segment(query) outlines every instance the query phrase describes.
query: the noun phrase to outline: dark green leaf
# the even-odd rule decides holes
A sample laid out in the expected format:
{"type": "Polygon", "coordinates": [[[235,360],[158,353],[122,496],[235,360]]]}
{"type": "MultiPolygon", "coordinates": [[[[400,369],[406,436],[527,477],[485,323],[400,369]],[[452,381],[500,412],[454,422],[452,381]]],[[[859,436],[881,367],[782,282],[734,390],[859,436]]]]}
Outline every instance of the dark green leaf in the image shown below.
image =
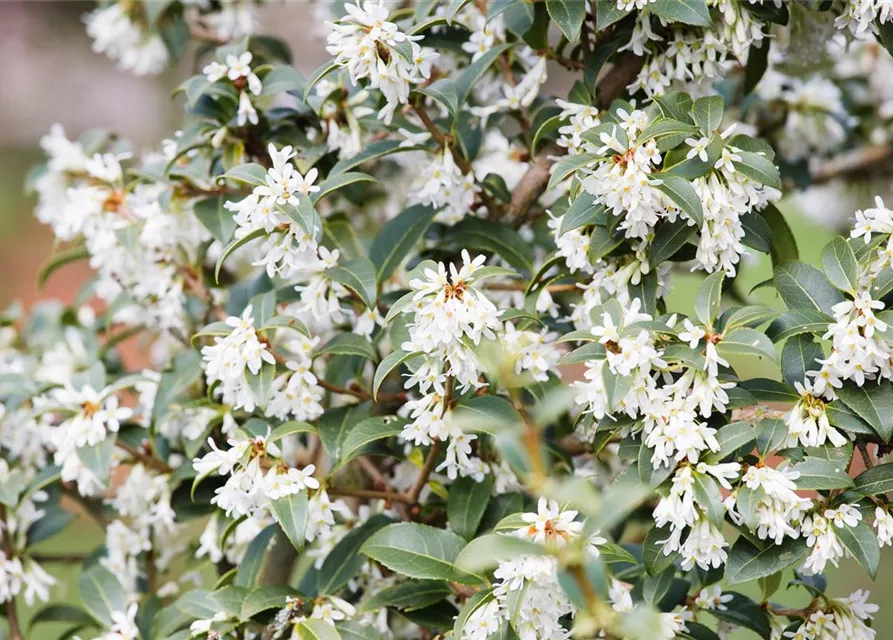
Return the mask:
{"type": "Polygon", "coordinates": [[[387,222],[377,235],[370,250],[369,257],[376,267],[376,276],[379,283],[385,282],[402,263],[406,257],[421,240],[436,214],[436,209],[423,205],[414,205],[405,210],[395,218],[387,222]]]}
{"type": "Polygon", "coordinates": [[[458,478],[450,487],[447,504],[447,515],[452,530],[463,538],[470,539],[474,537],[488,504],[493,483],[492,476],[487,475],[482,482],[477,482],[471,477],[458,478]]]}
{"type": "Polygon", "coordinates": [[[834,305],[843,301],[843,296],[827,279],[823,273],[816,268],[806,263],[799,261],[790,261],[781,264],[775,268],[773,282],[775,287],[788,309],[810,309],[826,313],[834,305]]]}
{"type": "Polygon", "coordinates": [[[735,543],[729,552],[729,556],[726,563],[725,576],[726,583],[730,586],[747,582],[768,576],[800,562],[804,559],[809,551],[805,539],[786,539],[780,546],[769,541],[765,548],[759,549],[742,536],[735,543]]]}
{"type": "Polygon", "coordinates": [[[325,273],[330,279],[343,285],[357,294],[367,307],[371,309],[375,308],[375,304],[377,297],[376,267],[369,258],[360,256],[346,263],[328,269],[325,273]]]}
{"type": "Polygon", "coordinates": [[[277,522],[297,551],[302,551],[305,543],[305,533],[308,516],[308,500],[306,490],[271,501],[273,514],[277,522]]]}

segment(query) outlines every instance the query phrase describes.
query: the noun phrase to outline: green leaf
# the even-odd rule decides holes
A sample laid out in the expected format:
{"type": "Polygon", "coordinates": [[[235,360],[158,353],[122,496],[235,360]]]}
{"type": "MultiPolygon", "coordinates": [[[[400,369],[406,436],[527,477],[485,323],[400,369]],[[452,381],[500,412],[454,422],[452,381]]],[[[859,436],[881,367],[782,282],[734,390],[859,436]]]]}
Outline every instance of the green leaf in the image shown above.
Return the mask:
{"type": "Polygon", "coordinates": [[[604,157],[593,153],[584,153],[575,155],[562,157],[553,167],[546,191],[550,191],[556,186],[580,169],[593,164],[604,157]]]}
{"type": "Polygon", "coordinates": [[[73,605],[63,604],[49,604],[37,611],[31,619],[29,623],[29,630],[38,623],[47,623],[62,622],[73,623],[79,625],[93,625],[95,620],[82,609],[73,605]]]}
{"type": "Polygon", "coordinates": [[[771,634],[771,626],[766,610],[750,598],[739,593],[732,592],[724,595],[730,595],[731,599],[726,603],[724,607],[711,610],[712,614],[720,619],[756,632],[762,638],[769,638],[771,634]]]}
{"type": "Polygon", "coordinates": [[[310,618],[294,626],[293,633],[297,640],[341,640],[341,636],[335,627],[329,623],[319,619],[310,618]]]}
{"type": "Polygon", "coordinates": [[[814,309],[792,309],[775,319],[766,330],[767,336],[774,341],[778,342],[793,336],[806,333],[823,335],[834,321],[827,313],[814,309]]]}
{"type": "Polygon", "coordinates": [[[603,204],[599,203],[595,196],[584,192],[579,195],[573,202],[568,210],[561,219],[558,236],[560,236],[567,232],[592,223],[600,217],[604,217],[605,207],[603,204]]]}
{"type": "Polygon", "coordinates": [[[252,317],[255,327],[261,327],[274,316],[276,305],[276,294],[274,290],[270,290],[265,292],[259,293],[252,297],[248,303],[252,308],[252,317]]]}
{"type": "Polygon", "coordinates": [[[552,19],[566,37],[568,41],[572,43],[577,41],[580,37],[581,29],[587,10],[587,3],[583,0],[546,0],[546,7],[549,14],[552,19]]]}
{"type": "Polygon", "coordinates": [[[349,158],[342,159],[337,162],[329,173],[330,176],[345,172],[357,167],[366,162],[382,158],[392,154],[417,150],[420,148],[416,146],[401,146],[403,140],[380,140],[366,145],[363,151],[349,158]]]}
{"type": "Polygon", "coordinates": [[[53,505],[42,507],[44,515],[29,526],[26,535],[26,545],[30,547],[50,538],[62,532],[76,517],[76,515],[60,507],[53,505]]]}
{"type": "Polygon", "coordinates": [[[501,562],[522,555],[542,555],[546,553],[545,547],[529,540],[501,533],[491,533],[477,537],[461,550],[455,562],[456,566],[470,573],[481,575],[494,568],[501,562]]]}
{"type": "Polygon", "coordinates": [[[761,378],[754,378],[740,382],[740,386],[744,389],[749,392],[758,400],[766,402],[770,402],[789,403],[798,401],[800,397],[796,391],[787,385],[781,382],[769,379],[761,378]]]}
{"type": "Polygon", "coordinates": [[[503,44],[491,48],[462,71],[455,80],[456,90],[458,97],[458,104],[460,109],[466,102],[473,87],[500,55],[512,47],[512,44],[503,44]]]}
{"type": "Polygon", "coordinates": [[[308,516],[308,500],[306,490],[270,501],[274,517],[282,530],[298,552],[303,550],[305,542],[305,534],[308,516]]]}
{"type": "Polygon", "coordinates": [[[717,431],[716,437],[721,449],[717,452],[711,452],[706,455],[704,459],[707,464],[716,464],[736,451],[749,444],[755,441],[759,432],[748,422],[741,421],[731,423],[722,427],[717,431]]]}
{"type": "Polygon", "coordinates": [[[696,125],[699,127],[702,134],[708,137],[717,131],[721,124],[724,112],[724,105],[723,98],[719,95],[706,97],[695,100],[692,108],[692,117],[696,125]]]}
{"type": "Polygon", "coordinates": [[[58,269],[66,265],[82,260],[90,258],[90,253],[86,247],[82,245],[78,245],[53,254],[43,265],[40,270],[38,276],[38,289],[43,289],[50,276],[58,269]]]}
{"type": "Polygon", "coordinates": [[[705,327],[712,328],[714,321],[718,317],[721,303],[722,287],[725,276],[724,271],[718,271],[708,276],[702,283],[697,294],[695,304],[695,309],[697,317],[705,327]]]}
{"type": "Polygon", "coordinates": [[[399,523],[389,525],[378,531],[369,538],[361,548],[361,552],[395,572],[412,578],[440,580],[452,580],[460,582],[478,582],[475,578],[456,568],[454,562],[465,544],[464,540],[452,532],[416,523],[399,523]]]}
{"type": "Polygon", "coordinates": [[[326,196],[339,190],[347,186],[363,182],[380,184],[378,179],[366,173],[360,172],[344,172],[329,176],[319,184],[320,190],[311,195],[312,202],[316,203],[326,196]]]}
{"type": "Polygon", "coordinates": [[[637,144],[641,144],[651,139],[658,139],[658,149],[667,151],[681,144],[686,138],[696,136],[700,130],[695,126],[686,122],[682,122],[674,118],[661,116],[649,123],[637,139],[637,144]]]}
{"type": "Polygon", "coordinates": [[[757,213],[750,212],[740,216],[740,221],[745,233],[742,243],[746,246],[753,248],[760,252],[768,254],[772,252],[772,231],[765,219],[757,213]]]}
{"type": "Polygon", "coordinates": [[[365,337],[352,333],[341,333],[336,335],[317,352],[321,354],[355,355],[373,361],[377,360],[378,356],[373,345],[365,337]]]}
{"type": "Polygon", "coordinates": [[[489,502],[493,481],[492,476],[487,475],[482,482],[477,482],[471,477],[463,477],[458,479],[450,486],[447,504],[447,515],[452,530],[462,537],[470,540],[474,537],[489,502]]]}
{"type": "Polygon", "coordinates": [[[311,93],[316,84],[326,76],[339,68],[339,64],[331,61],[327,61],[315,70],[307,82],[303,94],[302,99],[304,103],[307,103],[311,93]]]}
{"type": "Polygon", "coordinates": [[[472,217],[468,217],[453,227],[448,234],[447,238],[461,248],[476,249],[494,252],[503,258],[511,265],[521,271],[533,272],[534,253],[530,243],[525,241],[518,232],[506,224],[491,222],[472,217]]]}
{"type": "Polygon", "coordinates": [[[843,237],[837,236],[830,241],[823,249],[821,255],[823,268],[828,279],[834,286],[843,291],[855,295],[857,291],[859,282],[859,268],[857,259],[851,246],[843,237]]]}
{"type": "Polygon", "coordinates": [[[290,421],[279,425],[273,429],[268,439],[269,442],[275,442],[287,436],[299,433],[317,433],[316,427],[308,423],[300,421],[290,421]]]}
{"type": "Polygon", "coordinates": [[[336,624],[336,629],[340,632],[342,640],[383,640],[382,636],[377,630],[370,626],[351,621],[344,621],[336,624]]]}
{"type": "Polygon", "coordinates": [[[777,311],[756,305],[733,308],[729,313],[723,315],[723,331],[730,331],[740,327],[747,327],[754,328],[777,316],[777,311]]]}
{"type": "Polygon", "coordinates": [[[833,305],[843,301],[843,295],[832,285],[821,271],[806,263],[799,261],[790,261],[781,264],[775,268],[773,279],[774,286],[788,309],[810,309],[826,313],[833,305]]]}
{"type": "Polygon", "coordinates": [[[388,416],[376,416],[364,420],[355,426],[347,435],[342,445],[340,465],[344,464],[361,454],[365,447],[375,441],[392,437],[402,432],[403,428],[408,422],[404,419],[388,416]]]}
{"type": "MultiPolygon", "coordinates": [[[[249,588],[254,586],[259,575],[267,553],[277,529],[276,525],[269,525],[255,537],[250,542],[243,557],[238,565],[234,582],[234,586],[249,588]]],[[[278,501],[272,501],[274,517],[279,518],[278,501]]],[[[295,494],[304,496],[304,501],[306,506],[306,494],[295,494]]],[[[237,611],[241,611],[241,601],[238,605],[237,611]]]]}
{"type": "Polygon", "coordinates": [[[381,514],[376,514],[360,526],[353,529],[344,536],[327,555],[320,569],[317,579],[317,586],[320,594],[337,594],[356,575],[367,561],[366,557],[360,554],[360,549],[367,539],[377,531],[391,522],[389,518],[381,514]]]}
{"type": "Polygon", "coordinates": [[[194,213],[202,224],[220,243],[224,245],[230,241],[237,226],[232,213],[223,206],[227,200],[225,196],[219,196],[196,201],[193,206],[194,213]]]}
{"type": "Polygon", "coordinates": [[[401,350],[397,350],[390,353],[382,360],[375,372],[372,392],[374,401],[377,397],[378,391],[382,383],[391,372],[405,362],[417,356],[423,355],[423,352],[406,352],[401,350]]]}
{"type": "Polygon", "coordinates": [[[359,612],[368,612],[385,607],[392,607],[398,609],[410,611],[423,608],[442,601],[453,594],[448,583],[441,580],[411,580],[389,587],[376,592],[362,601],[359,606],[359,612]]]}
{"type": "Polygon", "coordinates": [[[786,539],[780,546],[769,541],[765,548],[759,549],[745,538],[741,536],[730,549],[725,570],[725,583],[730,586],[766,577],[793,565],[800,563],[809,552],[805,539],[786,539]]]}
{"type": "Polygon", "coordinates": [[[619,9],[616,0],[592,0],[596,5],[596,23],[599,31],[603,30],[627,16],[631,11],[627,9],[619,9]]]}
{"type": "Polygon", "coordinates": [[[654,264],[660,264],[668,260],[677,253],[697,231],[695,227],[690,225],[687,219],[679,217],[675,221],[663,224],[658,227],[650,246],[649,259],[654,264]]]}
{"type": "Polygon", "coordinates": [[[664,553],[665,547],[661,542],[668,539],[671,536],[669,531],[653,526],[648,532],[643,543],[643,565],[649,576],[657,576],[661,574],[673,565],[679,557],[678,551],[674,551],[668,554],[664,553]]]}
{"type": "Polygon", "coordinates": [[[521,417],[507,399],[494,395],[480,395],[463,401],[455,407],[453,417],[454,424],[464,429],[494,434],[507,428],[513,428],[521,424],[521,417]]]}
{"type": "Polygon", "coordinates": [[[299,591],[288,585],[265,585],[251,591],[242,605],[241,614],[241,618],[246,620],[262,612],[274,609],[278,610],[284,608],[287,597],[297,596],[299,591]]]}
{"type": "Polygon", "coordinates": [[[112,614],[116,612],[125,612],[127,607],[124,589],[115,575],[103,566],[97,564],[81,572],[78,578],[78,586],[83,604],[92,617],[105,626],[110,626],[112,622],[112,614]]]}
{"type": "Polygon", "coordinates": [[[252,186],[262,186],[266,184],[266,180],[267,170],[259,164],[255,163],[246,163],[235,166],[218,177],[218,181],[224,179],[231,179],[252,186]]]}
{"type": "Polygon", "coordinates": [[[771,248],[772,263],[776,266],[782,263],[797,260],[799,256],[796,240],[786,220],[779,210],[772,203],[767,203],[759,213],[767,223],[771,231],[772,249],[771,248]]]}
{"type": "Polygon", "coordinates": [[[376,267],[376,278],[378,283],[384,283],[403,262],[409,253],[417,246],[436,215],[436,210],[430,206],[420,205],[414,205],[401,212],[398,216],[388,221],[376,236],[369,253],[369,257],[376,267]]]}
{"type": "Polygon", "coordinates": [[[757,439],[757,449],[763,457],[776,450],[783,445],[787,438],[788,430],[785,421],[777,418],[769,418],[761,421],[759,425],[759,433],[757,439]]]}
{"type": "MultiPolygon", "coordinates": [[[[157,422],[169,409],[174,400],[199,380],[203,376],[202,358],[198,351],[191,349],[175,355],[172,368],[163,372],[155,396],[152,412],[152,419],[157,422]]],[[[219,335],[227,335],[231,332],[232,328],[222,323],[226,332],[219,335]]]]}
{"type": "Polygon", "coordinates": [[[435,100],[444,106],[453,120],[458,117],[459,105],[459,97],[456,84],[452,79],[446,78],[442,78],[427,86],[417,89],[416,91],[435,100]]]}
{"type": "Polygon", "coordinates": [[[710,28],[713,24],[708,7],[705,0],[656,0],[646,6],[648,11],[667,21],[676,22],[710,28]]]}
{"type": "Polygon", "coordinates": [[[311,337],[308,330],[301,320],[294,316],[282,314],[272,317],[259,326],[258,331],[261,332],[274,331],[282,329],[291,329],[301,334],[306,337],[311,337]]]}
{"type": "Polygon", "coordinates": [[[839,399],[874,429],[884,442],[888,442],[893,434],[893,388],[888,384],[876,384],[867,382],[865,387],[859,387],[849,383],[844,384],[840,389],[836,390],[839,399]]]}
{"type": "Polygon", "coordinates": [[[857,523],[855,527],[844,526],[835,529],[835,533],[843,545],[853,556],[860,565],[868,572],[869,576],[873,579],[877,576],[880,560],[880,550],[877,538],[871,528],[865,521],[857,523]]]}
{"type": "Polygon", "coordinates": [[[230,243],[225,246],[217,260],[215,267],[215,282],[220,283],[219,279],[220,271],[225,260],[236,250],[249,242],[258,238],[266,236],[266,232],[263,228],[259,228],[240,238],[233,239],[230,243]]]}
{"type": "Polygon", "coordinates": [[[854,486],[854,482],[847,472],[847,462],[836,461],[811,456],[792,468],[800,472],[800,476],[795,482],[798,489],[826,490],[841,489],[847,489],[854,486]]]}
{"type": "Polygon", "coordinates": [[[622,232],[613,231],[604,226],[596,225],[592,229],[587,256],[591,263],[595,263],[609,254],[622,244],[624,240],[624,236],[622,232]]]}
{"type": "Polygon", "coordinates": [[[815,361],[824,358],[824,353],[821,346],[814,341],[811,335],[801,334],[789,338],[783,347],[781,361],[782,376],[786,383],[793,386],[795,382],[802,384],[807,378],[807,372],[818,370],[822,366],[815,361]]]}
{"type": "Polygon", "coordinates": [[[700,228],[703,224],[703,207],[700,199],[689,181],[682,177],[666,173],[658,173],[654,177],[662,182],[655,187],[665,194],[700,228]]]}
{"type": "Polygon", "coordinates": [[[77,457],[88,470],[95,475],[100,482],[104,482],[109,476],[112,454],[117,439],[116,434],[109,434],[106,439],[94,445],[83,446],[77,449],[77,457]]]}
{"type": "Polygon", "coordinates": [[[741,159],[732,161],[735,170],[758,183],[764,185],[777,189],[781,189],[781,180],[779,171],[773,161],[762,155],[756,153],[744,151],[739,151],[736,153],[741,159]]]}
{"type": "MultiPolygon", "coordinates": [[[[555,115],[548,119],[540,125],[535,134],[531,146],[531,150],[534,154],[541,149],[546,140],[555,139],[557,131],[564,126],[566,119],[559,115],[555,115]]],[[[518,0],[520,4],[527,4],[522,0],[518,0]]]]}
{"type": "Polygon", "coordinates": [[[693,477],[693,489],[698,504],[704,509],[708,520],[718,527],[722,526],[726,512],[722,502],[722,497],[719,485],[712,477],[706,474],[695,473],[693,477]]]}
{"type": "Polygon", "coordinates": [[[246,370],[245,375],[249,388],[258,406],[265,407],[269,403],[272,392],[272,386],[276,372],[276,368],[274,364],[264,362],[257,373],[253,373],[249,370],[246,370]]]}
{"type": "Polygon", "coordinates": [[[856,490],[863,495],[868,496],[880,494],[884,494],[893,490],[893,462],[876,466],[863,472],[855,478],[854,482],[856,490]]]}
{"type": "Polygon", "coordinates": [[[774,362],[776,358],[775,349],[770,339],[763,333],[751,328],[742,327],[724,334],[721,341],[716,346],[718,353],[724,358],[734,355],[747,355],[767,358],[774,362]]]}
{"type": "Polygon", "coordinates": [[[770,42],[764,39],[760,42],[760,46],[755,46],[755,43],[749,48],[743,86],[743,95],[748,95],[753,92],[764,75],[768,67],[768,60],[770,48],[770,42]]]}
{"type": "Polygon", "coordinates": [[[289,92],[299,96],[303,95],[306,82],[301,74],[293,67],[289,65],[277,65],[263,77],[261,95],[270,95],[289,92]]]}
{"type": "Polygon", "coordinates": [[[326,276],[332,280],[341,284],[356,293],[366,306],[370,309],[374,309],[377,297],[376,267],[369,258],[361,256],[341,265],[337,265],[325,271],[326,276]]]}
{"type": "Polygon", "coordinates": [[[301,230],[310,238],[316,238],[318,233],[322,226],[318,215],[314,207],[311,198],[304,194],[298,194],[298,204],[296,205],[289,203],[275,205],[277,209],[296,223],[301,230]]]}

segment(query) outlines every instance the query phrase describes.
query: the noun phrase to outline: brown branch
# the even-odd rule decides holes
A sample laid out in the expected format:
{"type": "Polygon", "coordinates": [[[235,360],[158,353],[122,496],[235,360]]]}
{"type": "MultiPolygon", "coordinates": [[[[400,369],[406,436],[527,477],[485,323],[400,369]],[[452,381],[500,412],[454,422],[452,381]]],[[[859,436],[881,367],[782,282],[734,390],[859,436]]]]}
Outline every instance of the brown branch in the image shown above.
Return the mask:
{"type": "Polygon", "coordinates": [[[845,152],[831,159],[820,162],[816,168],[811,171],[812,184],[822,184],[839,177],[858,177],[865,178],[869,174],[889,169],[888,161],[893,158],[893,144],[866,147],[845,152]]]}
{"type": "Polygon", "coordinates": [[[408,492],[408,496],[412,504],[417,503],[421,493],[428,481],[435,465],[443,444],[441,440],[435,440],[429,452],[422,469],[414,484],[408,492]]]}
{"type": "Polygon", "coordinates": [[[163,461],[151,455],[144,453],[138,448],[120,439],[116,439],[116,445],[128,453],[133,459],[147,467],[155,470],[162,474],[170,474],[174,472],[173,468],[163,461]]]}
{"type": "MultiPolygon", "coordinates": [[[[499,291],[526,291],[526,285],[519,283],[507,282],[509,283],[488,283],[484,288],[488,290],[499,291]]],[[[551,293],[562,292],[577,291],[579,288],[577,283],[567,283],[563,284],[549,285],[546,289],[551,293]]]]}
{"type": "Polygon", "coordinates": [[[351,497],[369,499],[382,499],[387,501],[411,504],[416,501],[405,494],[397,492],[362,489],[347,487],[333,487],[326,487],[327,494],[342,497],[351,497]]]}
{"type": "MultiPolygon", "coordinates": [[[[334,393],[345,395],[351,395],[363,401],[372,399],[372,394],[363,389],[352,387],[345,388],[331,383],[322,379],[318,379],[317,384],[323,388],[334,393]]],[[[402,392],[391,394],[378,394],[376,400],[381,403],[394,402],[404,402],[407,398],[407,394],[402,392]]]]}

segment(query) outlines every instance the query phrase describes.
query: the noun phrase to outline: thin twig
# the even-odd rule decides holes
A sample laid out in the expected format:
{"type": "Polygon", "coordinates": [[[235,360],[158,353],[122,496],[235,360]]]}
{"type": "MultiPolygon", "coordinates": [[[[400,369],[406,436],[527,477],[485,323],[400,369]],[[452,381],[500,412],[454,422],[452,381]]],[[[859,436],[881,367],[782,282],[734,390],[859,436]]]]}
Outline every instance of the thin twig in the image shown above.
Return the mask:
{"type": "Polygon", "coordinates": [[[415,482],[408,493],[408,496],[413,504],[417,502],[421,493],[428,481],[435,465],[443,444],[441,440],[435,440],[430,450],[420,473],[415,482]]]}
{"type": "Polygon", "coordinates": [[[136,447],[120,439],[116,439],[116,445],[128,453],[133,459],[147,467],[151,468],[163,474],[170,474],[174,472],[173,468],[163,461],[151,455],[146,454],[136,447]]]}
{"type": "Polygon", "coordinates": [[[326,492],[330,495],[345,497],[352,497],[370,499],[381,499],[389,501],[410,504],[416,502],[405,494],[388,491],[384,491],[346,487],[333,487],[326,487],[326,492]]]}
{"type": "Polygon", "coordinates": [[[817,167],[811,171],[811,184],[821,184],[839,177],[864,177],[868,174],[888,170],[890,166],[888,161],[893,157],[893,144],[888,144],[862,148],[846,152],[828,160],[819,163],[817,167]]]}

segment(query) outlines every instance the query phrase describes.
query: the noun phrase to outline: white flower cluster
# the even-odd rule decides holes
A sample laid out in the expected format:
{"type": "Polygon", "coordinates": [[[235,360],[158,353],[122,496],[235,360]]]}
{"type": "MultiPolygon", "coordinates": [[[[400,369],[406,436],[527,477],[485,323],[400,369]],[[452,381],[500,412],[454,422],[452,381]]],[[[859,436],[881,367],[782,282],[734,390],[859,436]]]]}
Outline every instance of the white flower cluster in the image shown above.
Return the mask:
{"type": "MultiPolygon", "coordinates": [[[[561,625],[560,618],[576,610],[558,583],[558,564],[556,558],[546,555],[522,555],[500,563],[494,574],[497,581],[492,598],[473,612],[463,628],[463,640],[485,640],[503,625],[508,625],[509,617],[522,640],[550,639],[561,640],[570,637],[570,632],[561,625]],[[517,598],[521,600],[516,606],[509,603],[517,598]]],[[[521,515],[526,525],[514,532],[515,536],[538,543],[561,548],[580,538],[583,533],[583,523],[576,520],[577,511],[560,509],[558,502],[539,498],[536,512],[521,515]]],[[[596,558],[599,554],[597,545],[606,543],[605,539],[595,534],[586,541],[586,550],[596,558]]]]}
{"type": "Polygon", "coordinates": [[[729,463],[710,466],[700,462],[696,468],[689,465],[681,466],[674,474],[669,494],[661,499],[653,513],[656,527],[670,526],[670,537],[662,541],[662,554],[669,555],[674,552],[680,552],[683,570],[688,570],[698,566],[704,570],[721,567],[725,563],[728,554],[725,549],[728,545],[719,527],[710,521],[695,497],[694,486],[696,475],[711,476],[720,482],[727,489],[731,488],[728,479],[736,479],[740,468],[738,463],[729,463]],[[682,538],[687,529],[688,534],[683,542],[682,538]]]}
{"type": "MultiPolygon", "coordinates": [[[[659,187],[663,183],[657,174],[663,158],[654,138],[638,143],[638,138],[649,123],[649,116],[641,108],[628,112],[621,108],[616,111],[616,123],[597,122],[584,106],[565,104],[563,114],[571,114],[573,130],[561,139],[568,148],[607,156],[609,160],[596,163],[595,169],[583,168],[581,175],[583,188],[607,208],[609,214],[620,219],[617,226],[633,244],[637,259],[610,274],[613,288],[620,289],[620,282],[638,283],[640,278],[651,271],[647,256],[648,245],[657,225],[662,222],[671,222],[684,215],[679,208],[659,187]],[[598,147],[580,136],[588,131],[597,132],[602,145],[598,147]]],[[[733,276],[744,248],[742,241],[745,233],[740,217],[760,208],[776,196],[776,192],[751,180],[735,168],[734,162],[742,160],[736,147],[726,144],[710,172],[691,181],[702,205],[704,220],[700,230],[696,257],[699,267],[711,272],[721,269],[733,276]]],[[[613,265],[608,259],[592,265],[587,257],[591,240],[583,228],[560,233],[560,217],[550,221],[560,256],[564,257],[572,273],[577,270],[592,273],[613,265]]],[[[686,158],[708,160],[707,147],[711,140],[690,138],[685,141],[689,148],[686,158]]],[[[721,133],[720,140],[728,139],[734,129],[734,125],[721,133]]]]}
{"type": "Polygon", "coordinates": [[[54,449],[54,463],[60,466],[63,480],[76,482],[80,494],[86,496],[97,495],[103,488],[102,480],[83,464],[79,451],[85,448],[97,446],[104,442],[109,435],[118,432],[122,421],[128,420],[134,414],[130,408],[120,407],[114,391],[110,389],[97,391],[88,385],[76,389],[70,385],[52,390],[48,398],[38,399],[37,403],[63,415],[63,419],[52,431],[50,442],[54,449]]]}
{"type": "Polygon", "coordinates": [[[0,602],[8,602],[21,594],[28,606],[32,606],[37,600],[44,602],[49,601],[49,588],[58,583],[56,579],[45,571],[38,563],[31,559],[27,558],[23,561],[17,557],[8,557],[4,551],[0,550],[0,602]]]}
{"type": "Polygon", "coordinates": [[[423,49],[418,43],[422,36],[409,36],[399,30],[396,24],[387,20],[390,11],[382,0],[377,4],[371,0],[367,0],[362,6],[346,3],[344,7],[347,15],[336,23],[330,23],[331,31],[327,38],[327,51],[336,57],[336,62],[348,70],[352,82],[355,86],[359,80],[368,79],[370,88],[378,89],[386,99],[386,104],[377,116],[389,124],[398,105],[407,103],[412,85],[420,84],[430,76],[432,60],[438,56],[432,51],[423,49]]]}
{"type": "Polygon", "coordinates": [[[848,29],[854,36],[862,38],[878,33],[876,23],[884,24],[893,19],[893,6],[884,0],[846,0],[844,10],[835,21],[835,26],[841,29],[848,29]]]}
{"type": "Polygon", "coordinates": [[[836,567],[839,559],[845,555],[845,550],[838,538],[836,530],[845,527],[855,527],[862,519],[862,515],[856,505],[843,504],[836,508],[825,509],[820,513],[812,513],[804,519],[801,528],[802,535],[806,538],[807,544],[812,550],[803,566],[804,572],[810,574],[823,573],[828,562],[836,567]]]}
{"type": "Polygon", "coordinates": [[[247,124],[258,125],[259,118],[250,96],[259,96],[263,89],[262,83],[251,67],[253,56],[251,52],[245,51],[239,55],[227,54],[224,63],[213,61],[203,68],[203,72],[209,83],[215,83],[225,78],[239,91],[239,105],[237,113],[237,125],[241,127],[247,124]]]}
{"type": "Polygon", "coordinates": [[[626,309],[618,303],[604,305],[600,323],[595,322],[590,331],[605,348],[605,359],[587,360],[584,380],[571,384],[578,391],[577,404],[583,405],[597,422],[618,412],[642,420],[643,445],[652,449],[651,461],[654,467],[671,466],[680,461],[696,463],[703,452],[719,450],[715,432],[704,420],[715,411],[723,412],[729,401],[727,390],[735,384],[719,381],[719,367],[728,365],[717,353],[715,344],[707,339],[704,329],[685,320],[686,331],[679,333],[679,338],[690,343],[692,350],[703,341],[703,368],[680,362],[672,366],[663,359],[664,352],[656,346],[654,337],[649,330],[636,324],[651,322],[653,317],[639,311],[640,302],[635,298],[626,309]],[[605,376],[619,377],[629,391],[609,405],[605,376]],[[676,380],[664,373],[672,370],[679,371],[681,366],[682,373],[676,380]]]}
{"type": "Polygon", "coordinates": [[[192,213],[191,206],[166,209],[161,205],[167,188],[161,184],[141,184],[132,190],[125,190],[125,174],[120,163],[130,154],[97,153],[89,156],[82,143],[68,140],[61,126],[55,125],[40,143],[48,155],[47,171],[35,182],[39,200],[36,212],[41,222],[50,225],[58,239],[73,241],[83,238],[92,266],[98,273],[96,293],[118,309],[115,319],[136,325],[142,323],[165,329],[182,329],[184,323],[185,287],[199,246],[209,235],[192,213]]]}
{"type": "Polygon", "coordinates": [[[238,202],[226,202],[225,207],[235,213],[234,219],[237,225],[234,237],[243,238],[262,229],[267,235],[258,251],[260,257],[254,266],[263,266],[269,276],[293,277],[299,272],[309,270],[315,271],[326,267],[319,257],[316,235],[320,230],[315,227],[315,220],[312,235],[286,212],[297,208],[301,199],[319,191],[319,186],[314,186],[318,173],[314,167],[303,177],[289,161],[296,153],[290,145],[279,150],[271,143],[267,149],[273,164],[264,177],[265,184],[254,188],[250,195],[238,202]]]}
{"type": "MultiPolygon", "coordinates": [[[[785,537],[796,539],[800,534],[799,526],[805,515],[813,506],[812,500],[798,496],[795,482],[800,476],[799,472],[788,467],[774,468],[766,466],[750,466],[742,477],[742,485],[748,490],[756,493],[758,499],[753,509],[755,532],[760,540],[772,539],[777,546],[783,543],[785,537]]],[[[734,503],[737,498],[736,493],[727,500],[730,515],[739,525],[743,519],[734,508],[734,503]]]]}
{"type": "Polygon", "coordinates": [[[249,384],[247,375],[258,375],[264,363],[275,366],[275,359],[271,351],[259,339],[252,315],[252,306],[248,305],[239,317],[233,316],[226,318],[225,323],[232,330],[225,336],[215,336],[213,345],[202,347],[202,354],[205,365],[205,375],[209,385],[220,383],[215,389],[215,394],[221,396],[223,402],[235,409],[242,408],[252,412],[256,406],[256,398],[249,384]]]}
{"type": "Polygon", "coordinates": [[[845,598],[831,599],[824,608],[813,612],[796,628],[784,633],[784,637],[793,640],[874,640],[877,636],[877,630],[869,627],[868,622],[878,610],[878,606],[867,601],[870,592],[857,590],[845,598]]]}
{"type": "Polygon", "coordinates": [[[783,127],[776,133],[779,152],[786,160],[793,162],[837,150],[845,141],[848,134],[846,125],[852,125],[854,121],[844,104],[842,90],[831,80],[818,74],[803,78],[786,75],[774,69],[768,69],[755,90],[764,101],[781,103],[787,111],[783,127]]]}
{"type": "MultiPolygon", "coordinates": [[[[217,489],[211,502],[224,511],[227,517],[255,516],[256,512],[270,509],[271,502],[310,489],[319,489],[319,482],[313,476],[316,467],[311,463],[302,468],[288,467],[281,462],[281,451],[276,442],[269,440],[269,430],[266,436],[258,435],[251,437],[232,437],[227,440],[228,449],[219,449],[213,439],[208,440],[211,450],[201,458],[193,459],[193,466],[200,475],[216,474],[227,477],[225,484],[217,489]]],[[[311,497],[311,517],[317,511],[317,518],[309,518],[307,540],[314,540],[319,523],[326,524],[328,497],[322,489],[311,497]]]]}
{"type": "Polygon", "coordinates": [[[631,93],[642,89],[650,96],[663,94],[675,88],[682,88],[695,93],[706,89],[737,61],[744,64],[751,46],[759,46],[765,37],[764,24],[749,11],[747,3],[730,0],[709,0],[708,5],[718,9],[715,28],[694,30],[673,25],[667,38],[655,32],[647,5],[639,14],[630,42],[622,48],[631,50],[637,55],[650,55],[650,59],[643,67],[629,89],[631,93]]]}
{"type": "Polygon", "coordinates": [[[164,42],[158,33],[150,31],[137,21],[137,17],[133,13],[135,3],[116,2],[94,10],[85,16],[87,34],[93,39],[93,51],[107,55],[111,59],[116,61],[121,69],[131,71],[138,75],[157,74],[164,70],[168,64],[169,54],[164,42]]]}

